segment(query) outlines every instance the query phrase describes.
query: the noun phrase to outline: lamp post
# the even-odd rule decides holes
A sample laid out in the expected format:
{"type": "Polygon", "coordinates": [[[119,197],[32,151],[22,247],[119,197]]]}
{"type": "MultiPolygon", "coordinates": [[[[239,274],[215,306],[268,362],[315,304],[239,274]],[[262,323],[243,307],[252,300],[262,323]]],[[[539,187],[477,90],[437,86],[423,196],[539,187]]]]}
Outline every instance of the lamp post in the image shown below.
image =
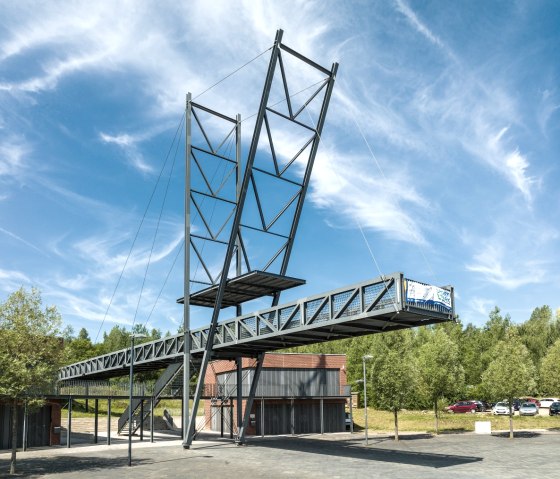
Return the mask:
{"type": "Polygon", "coordinates": [[[363,380],[364,398],[365,420],[365,436],[366,446],[369,445],[368,436],[368,420],[367,397],[367,393],[366,370],[366,360],[374,359],[372,355],[365,355],[362,357],[363,365],[363,380]]]}
{"type": "Polygon", "coordinates": [[[132,423],[133,403],[132,405],[133,397],[133,378],[134,356],[134,343],[136,338],[144,338],[148,337],[144,334],[138,333],[131,333],[130,336],[131,340],[130,359],[129,386],[129,418],[128,422],[129,426],[128,445],[128,466],[132,465],[132,423]]]}

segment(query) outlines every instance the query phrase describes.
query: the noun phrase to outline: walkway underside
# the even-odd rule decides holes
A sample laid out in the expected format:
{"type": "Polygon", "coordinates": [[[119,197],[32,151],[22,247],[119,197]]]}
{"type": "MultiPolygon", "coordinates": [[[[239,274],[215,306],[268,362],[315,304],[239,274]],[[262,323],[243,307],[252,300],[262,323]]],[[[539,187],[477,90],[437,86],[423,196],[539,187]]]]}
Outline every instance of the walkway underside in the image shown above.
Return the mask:
{"type": "MultiPolygon", "coordinates": [[[[269,352],[292,347],[444,322],[454,320],[453,288],[440,288],[405,279],[400,272],[382,278],[378,278],[316,296],[220,322],[214,341],[213,358],[256,357],[259,353],[269,352]]],[[[130,363],[130,348],[107,354],[61,368],[59,372],[59,380],[79,379],[100,379],[127,375],[130,363]]],[[[184,336],[181,334],[138,345],[134,349],[134,365],[136,371],[156,370],[178,361],[183,357],[184,336]]],[[[191,360],[196,369],[202,358],[209,327],[191,330],[191,360]]]]}

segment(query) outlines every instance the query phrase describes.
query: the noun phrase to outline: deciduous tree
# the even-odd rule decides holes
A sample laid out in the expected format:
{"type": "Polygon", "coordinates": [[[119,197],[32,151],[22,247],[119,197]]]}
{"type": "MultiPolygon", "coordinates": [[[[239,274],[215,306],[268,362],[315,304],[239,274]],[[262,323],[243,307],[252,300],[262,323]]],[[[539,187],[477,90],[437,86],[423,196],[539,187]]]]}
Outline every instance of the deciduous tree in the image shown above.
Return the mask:
{"type": "Polygon", "coordinates": [[[560,374],[558,369],[560,364],[560,338],[551,346],[542,361],[540,376],[540,392],[544,394],[556,395],[560,393],[560,374]]]}
{"type": "Polygon", "coordinates": [[[406,331],[402,330],[376,336],[383,341],[383,346],[373,352],[372,368],[373,374],[372,380],[374,401],[381,409],[392,411],[394,415],[395,441],[399,441],[398,430],[398,411],[410,405],[417,383],[417,365],[411,348],[412,334],[410,330],[406,331]]]}
{"type": "Polygon", "coordinates": [[[40,406],[44,401],[40,394],[50,387],[56,378],[56,373],[62,357],[62,338],[58,337],[61,318],[55,307],[43,308],[40,294],[35,288],[29,292],[22,288],[9,296],[5,302],[0,304],[0,395],[10,398],[12,407],[12,452],[10,464],[10,474],[14,474],[16,470],[17,432],[17,408],[25,399],[31,407],[40,406]]]}
{"type": "Polygon", "coordinates": [[[437,435],[438,433],[438,400],[444,396],[451,397],[462,389],[464,385],[464,371],[460,362],[458,346],[450,339],[445,330],[441,328],[436,330],[428,341],[421,346],[418,355],[419,389],[423,395],[429,399],[434,407],[435,421],[435,429],[437,435]]]}
{"type": "Polygon", "coordinates": [[[535,377],[536,370],[529,352],[521,340],[516,330],[511,327],[506,334],[504,339],[498,343],[492,351],[493,359],[482,377],[482,383],[484,388],[493,399],[499,400],[508,399],[510,407],[510,438],[513,438],[513,423],[512,418],[513,398],[533,392],[536,386],[535,377]]]}

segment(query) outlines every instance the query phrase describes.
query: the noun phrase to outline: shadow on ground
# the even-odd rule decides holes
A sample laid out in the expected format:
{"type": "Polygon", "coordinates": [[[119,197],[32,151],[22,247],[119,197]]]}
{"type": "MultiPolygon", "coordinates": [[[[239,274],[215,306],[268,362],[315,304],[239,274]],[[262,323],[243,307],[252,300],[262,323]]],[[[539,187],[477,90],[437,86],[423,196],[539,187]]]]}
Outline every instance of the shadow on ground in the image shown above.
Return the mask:
{"type": "MultiPolygon", "coordinates": [[[[69,473],[87,470],[93,473],[97,471],[115,468],[127,467],[127,457],[111,458],[101,458],[98,456],[74,456],[61,456],[30,458],[18,457],[17,466],[17,474],[9,477],[24,477],[28,478],[41,477],[47,474],[58,473],[56,474],[69,473]]],[[[2,460],[0,463],[0,477],[8,477],[9,461],[2,460]]],[[[140,464],[144,462],[154,462],[150,460],[135,459],[135,464],[140,464]]]]}
{"type": "MultiPolygon", "coordinates": [[[[538,437],[542,435],[541,433],[533,431],[515,431],[513,432],[514,438],[533,438],[538,437]]],[[[492,433],[492,436],[500,438],[509,438],[509,431],[504,431],[506,432],[492,433]]]]}
{"type": "MultiPolygon", "coordinates": [[[[337,457],[415,465],[434,468],[442,468],[482,461],[482,457],[406,451],[396,449],[380,448],[373,446],[363,446],[363,439],[358,446],[354,440],[346,441],[327,441],[308,438],[299,438],[273,437],[258,440],[252,439],[249,445],[255,447],[271,448],[296,451],[311,454],[321,454],[332,457],[337,457]]],[[[432,437],[428,435],[412,435],[401,438],[404,440],[423,439],[432,437]]],[[[391,438],[375,439],[369,442],[373,444],[386,441],[391,438]]]]}

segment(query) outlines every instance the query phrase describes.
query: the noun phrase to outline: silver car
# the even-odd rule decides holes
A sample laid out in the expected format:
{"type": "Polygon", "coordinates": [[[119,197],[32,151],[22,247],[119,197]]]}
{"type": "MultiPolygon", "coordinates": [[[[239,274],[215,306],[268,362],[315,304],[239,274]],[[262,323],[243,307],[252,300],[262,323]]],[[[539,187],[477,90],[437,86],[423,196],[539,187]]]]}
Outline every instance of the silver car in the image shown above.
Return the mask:
{"type": "Polygon", "coordinates": [[[510,413],[510,408],[508,403],[506,402],[499,402],[495,404],[495,405],[492,409],[493,416],[494,415],[509,415],[510,413]]]}
{"type": "Polygon", "coordinates": [[[522,416],[534,416],[538,414],[538,408],[536,404],[530,402],[526,402],[521,404],[521,406],[519,410],[519,415],[522,416]]]}

